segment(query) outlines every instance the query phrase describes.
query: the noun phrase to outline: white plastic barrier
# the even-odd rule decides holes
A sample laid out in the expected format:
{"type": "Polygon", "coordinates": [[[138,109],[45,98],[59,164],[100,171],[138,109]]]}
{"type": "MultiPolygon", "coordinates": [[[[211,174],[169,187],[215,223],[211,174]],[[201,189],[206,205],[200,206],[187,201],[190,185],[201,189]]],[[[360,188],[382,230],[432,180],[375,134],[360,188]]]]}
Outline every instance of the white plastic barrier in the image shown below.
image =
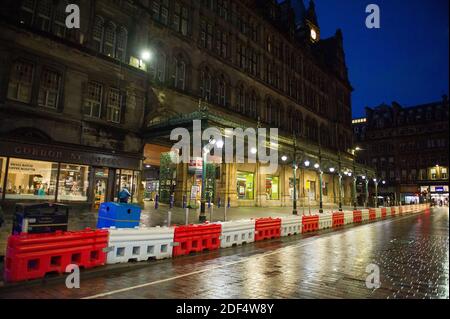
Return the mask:
{"type": "Polygon", "coordinates": [[[362,214],[362,219],[363,223],[365,221],[369,221],[369,209],[363,209],[361,210],[362,214]]]}
{"type": "Polygon", "coordinates": [[[219,222],[222,226],[221,241],[221,248],[225,248],[244,244],[245,243],[250,243],[254,242],[255,238],[255,220],[237,220],[239,221],[219,222]]]}
{"type": "Polygon", "coordinates": [[[375,208],[376,215],[376,219],[381,219],[382,215],[381,208],[375,208]]]}
{"type": "Polygon", "coordinates": [[[321,213],[323,214],[318,214],[319,216],[319,230],[323,229],[332,228],[333,224],[332,215],[332,213],[321,213]]]}
{"type": "Polygon", "coordinates": [[[173,227],[154,227],[150,228],[120,229],[109,228],[109,239],[107,260],[107,264],[126,263],[130,261],[145,261],[149,259],[158,259],[171,258],[173,249],[174,231],[173,227]]]}
{"type": "Polygon", "coordinates": [[[352,224],[354,219],[354,215],[353,211],[344,211],[344,223],[345,225],[352,224]]]}
{"type": "Polygon", "coordinates": [[[396,218],[398,215],[399,217],[399,207],[395,206],[394,206],[390,208],[390,211],[388,211],[388,215],[392,216],[392,210],[394,210],[396,218]]]}
{"type": "Polygon", "coordinates": [[[293,235],[300,234],[302,230],[302,216],[287,216],[285,217],[281,217],[281,237],[293,235]]]}

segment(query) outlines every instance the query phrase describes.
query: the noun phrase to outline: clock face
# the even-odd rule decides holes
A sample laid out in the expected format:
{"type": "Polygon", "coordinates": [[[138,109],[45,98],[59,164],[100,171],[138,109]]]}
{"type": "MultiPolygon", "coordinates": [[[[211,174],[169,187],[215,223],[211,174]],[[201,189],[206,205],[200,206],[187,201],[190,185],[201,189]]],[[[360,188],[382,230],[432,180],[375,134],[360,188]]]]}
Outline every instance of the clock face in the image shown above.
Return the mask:
{"type": "Polygon", "coordinates": [[[312,39],[315,40],[317,39],[317,34],[315,30],[313,29],[311,29],[310,34],[312,39]]]}

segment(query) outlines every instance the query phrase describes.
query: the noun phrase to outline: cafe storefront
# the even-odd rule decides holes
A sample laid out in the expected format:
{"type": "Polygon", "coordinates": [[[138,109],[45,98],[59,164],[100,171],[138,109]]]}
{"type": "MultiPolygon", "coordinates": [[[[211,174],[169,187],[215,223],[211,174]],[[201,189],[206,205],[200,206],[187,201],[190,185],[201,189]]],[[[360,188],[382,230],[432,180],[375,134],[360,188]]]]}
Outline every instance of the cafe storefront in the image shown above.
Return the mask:
{"type": "Polygon", "coordinates": [[[117,194],[123,187],[127,187],[132,195],[131,202],[138,202],[141,179],[141,168],[142,158],[134,154],[115,153],[102,151],[93,148],[68,145],[54,145],[23,143],[15,141],[4,141],[0,140],[0,200],[5,207],[13,206],[16,202],[59,202],[66,203],[72,206],[78,205],[93,209],[97,209],[101,202],[117,200],[117,194]]]}

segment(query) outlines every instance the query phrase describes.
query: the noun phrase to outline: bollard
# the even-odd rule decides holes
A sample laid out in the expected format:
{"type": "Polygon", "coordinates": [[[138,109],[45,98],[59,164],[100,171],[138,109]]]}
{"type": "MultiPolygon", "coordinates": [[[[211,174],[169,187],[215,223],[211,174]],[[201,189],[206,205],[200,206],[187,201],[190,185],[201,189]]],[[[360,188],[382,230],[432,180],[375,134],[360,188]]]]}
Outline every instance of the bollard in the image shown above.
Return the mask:
{"type": "Polygon", "coordinates": [[[189,217],[189,208],[187,206],[187,195],[183,195],[183,207],[185,210],[185,225],[188,225],[189,223],[188,219],[189,217]]]}
{"type": "Polygon", "coordinates": [[[219,196],[217,203],[217,207],[220,208],[221,206],[221,199],[219,196]]]}
{"type": "Polygon", "coordinates": [[[158,209],[159,205],[159,194],[156,194],[155,199],[155,209],[158,209]]]}
{"type": "Polygon", "coordinates": [[[227,221],[227,209],[230,208],[231,204],[230,203],[230,197],[227,198],[227,203],[224,208],[225,208],[224,211],[224,221],[227,221]]]}
{"type": "Polygon", "coordinates": [[[169,201],[170,208],[173,208],[174,206],[174,194],[171,194],[170,199],[170,203],[169,201]]]}
{"type": "Polygon", "coordinates": [[[169,228],[171,225],[171,214],[172,214],[170,210],[168,212],[168,217],[167,222],[169,228]]]}

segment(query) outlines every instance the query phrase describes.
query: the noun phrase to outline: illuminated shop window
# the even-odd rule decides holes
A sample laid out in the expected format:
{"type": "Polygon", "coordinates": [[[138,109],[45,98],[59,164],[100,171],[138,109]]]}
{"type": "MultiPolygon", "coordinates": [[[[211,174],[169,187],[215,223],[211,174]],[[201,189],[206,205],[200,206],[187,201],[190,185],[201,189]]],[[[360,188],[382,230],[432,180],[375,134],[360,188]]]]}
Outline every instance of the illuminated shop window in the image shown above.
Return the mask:
{"type": "Polygon", "coordinates": [[[58,191],[58,200],[65,201],[87,201],[87,195],[89,183],[88,179],[89,173],[89,167],[80,165],[72,164],[61,164],[60,169],[58,191]]]}
{"type": "Polygon", "coordinates": [[[266,191],[266,199],[269,200],[279,200],[279,177],[275,176],[267,176],[266,179],[265,187],[266,191]]]}
{"type": "Polygon", "coordinates": [[[237,172],[237,189],[238,199],[245,200],[253,200],[254,198],[254,175],[253,173],[241,172],[237,172]]]}
{"type": "Polygon", "coordinates": [[[54,200],[55,198],[56,183],[58,167],[58,163],[11,158],[9,163],[6,187],[6,199],[19,199],[42,200],[54,200]]]}

